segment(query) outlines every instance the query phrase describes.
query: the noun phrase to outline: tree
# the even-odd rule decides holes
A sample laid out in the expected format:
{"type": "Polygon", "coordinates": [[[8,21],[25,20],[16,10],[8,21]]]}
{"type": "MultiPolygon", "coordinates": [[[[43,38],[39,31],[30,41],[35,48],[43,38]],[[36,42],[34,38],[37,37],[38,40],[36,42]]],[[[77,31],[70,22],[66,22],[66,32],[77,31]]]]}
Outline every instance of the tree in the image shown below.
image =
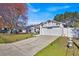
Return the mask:
{"type": "Polygon", "coordinates": [[[79,28],[79,12],[66,12],[62,14],[57,14],[54,18],[54,20],[61,22],[63,22],[67,23],[68,26],[73,26],[77,27],[78,26],[79,28]]]}
{"type": "Polygon", "coordinates": [[[62,14],[57,14],[54,18],[54,20],[59,21],[69,20],[66,18],[73,17],[79,18],[79,16],[78,12],[66,12],[62,14]]]}
{"type": "MultiPolygon", "coordinates": [[[[20,16],[23,18],[23,20],[28,20],[26,19],[28,17],[26,16],[26,18],[24,18],[25,16],[24,13],[27,11],[27,8],[26,7],[25,4],[22,3],[12,3],[10,4],[10,3],[9,4],[8,3],[5,3],[5,4],[0,4],[0,16],[2,16],[4,22],[4,27],[7,26],[8,28],[13,29],[13,28],[18,28],[18,20],[20,16]],[[24,16],[24,17],[23,17],[24,16]]],[[[26,23],[27,23],[27,22],[26,23]]]]}
{"type": "Polygon", "coordinates": [[[54,20],[58,21],[62,21],[64,19],[64,15],[63,14],[59,14],[55,16],[54,19],[54,20]]]}

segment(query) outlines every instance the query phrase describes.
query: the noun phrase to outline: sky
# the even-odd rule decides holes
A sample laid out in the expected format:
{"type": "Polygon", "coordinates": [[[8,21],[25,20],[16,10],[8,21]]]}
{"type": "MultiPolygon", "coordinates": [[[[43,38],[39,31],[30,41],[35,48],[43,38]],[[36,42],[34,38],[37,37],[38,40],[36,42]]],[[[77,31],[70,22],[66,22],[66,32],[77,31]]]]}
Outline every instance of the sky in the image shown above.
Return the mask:
{"type": "Polygon", "coordinates": [[[65,12],[72,12],[79,11],[79,4],[75,3],[69,3],[71,4],[67,3],[29,3],[27,4],[28,8],[28,25],[35,24],[40,24],[38,23],[44,22],[48,20],[53,20],[54,16],[58,14],[63,14],[65,12]]]}

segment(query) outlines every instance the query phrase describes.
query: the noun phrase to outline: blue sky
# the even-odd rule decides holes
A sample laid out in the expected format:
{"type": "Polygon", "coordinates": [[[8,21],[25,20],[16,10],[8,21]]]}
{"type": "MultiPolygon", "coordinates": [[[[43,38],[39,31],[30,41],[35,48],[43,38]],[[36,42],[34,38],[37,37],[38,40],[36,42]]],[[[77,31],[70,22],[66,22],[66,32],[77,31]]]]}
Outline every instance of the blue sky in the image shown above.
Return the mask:
{"type": "Polygon", "coordinates": [[[49,20],[53,20],[53,19],[56,14],[60,14],[66,12],[66,11],[71,12],[79,11],[79,4],[75,3],[67,4],[69,3],[30,3],[26,4],[28,5],[28,25],[32,24],[36,24],[49,20]]]}

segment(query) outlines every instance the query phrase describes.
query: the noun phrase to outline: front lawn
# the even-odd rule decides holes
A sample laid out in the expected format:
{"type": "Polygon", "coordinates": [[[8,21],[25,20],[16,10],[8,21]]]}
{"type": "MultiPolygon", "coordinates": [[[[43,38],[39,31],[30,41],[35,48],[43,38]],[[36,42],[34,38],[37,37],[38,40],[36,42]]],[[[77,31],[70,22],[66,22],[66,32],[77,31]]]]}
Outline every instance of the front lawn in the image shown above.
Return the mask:
{"type": "Polygon", "coordinates": [[[73,56],[73,50],[74,52],[74,55],[79,55],[79,49],[75,47],[77,46],[75,46],[74,45],[74,50],[73,49],[73,48],[69,49],[67,49],[67,38],[65,37],[60,37],[55,41],[53,42],[43,49],[34,55],[37,56],[64,56],[68,55],[69,56],[73,56]]]}
{"type": "Polygon", "coordinates": [[[31,34],[4,34],[0,33],[0,44],[3,43],[9,43],[21,40],[33,37],[33,35],[31,34]]]}

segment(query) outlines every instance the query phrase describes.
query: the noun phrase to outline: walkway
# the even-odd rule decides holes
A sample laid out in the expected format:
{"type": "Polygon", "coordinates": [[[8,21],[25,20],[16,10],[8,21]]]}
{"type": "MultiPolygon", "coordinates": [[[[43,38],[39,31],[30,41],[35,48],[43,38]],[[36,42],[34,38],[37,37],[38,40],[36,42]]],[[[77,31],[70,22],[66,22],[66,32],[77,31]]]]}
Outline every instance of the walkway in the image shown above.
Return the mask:
{"type": "Polygon", "coordinates": [[[35,37],[24,40],[13,43],[7,44],[1,44],[0,47],[0,55],[3,56],[33,56],[34,55],[39,51],[45,47],[58,38],[59,37],[53,36],[39,36],[35,37]]]}

